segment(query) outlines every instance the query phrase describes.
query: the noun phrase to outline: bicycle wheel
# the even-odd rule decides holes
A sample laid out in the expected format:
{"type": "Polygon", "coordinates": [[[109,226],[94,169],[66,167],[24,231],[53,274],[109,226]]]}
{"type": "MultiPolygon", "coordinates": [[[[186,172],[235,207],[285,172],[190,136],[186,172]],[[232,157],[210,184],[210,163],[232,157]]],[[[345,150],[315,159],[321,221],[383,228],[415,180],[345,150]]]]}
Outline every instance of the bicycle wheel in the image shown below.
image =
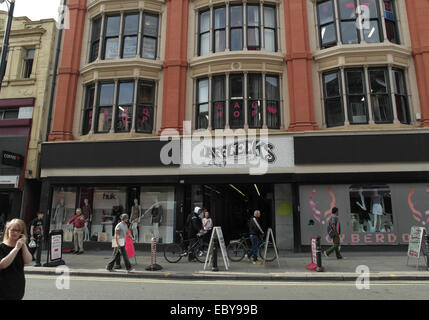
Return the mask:
{"type": "MultiPolygon", "coordinates": [[[[266,261],[270,262],[276,259],[276,254],[274,246],[272,242],[268,242],[267,250],[266,255],[266,261]]],[[[260,245],[259,250],[259,255],[262,260],[264,259],[265,247],[265,242],[264,242],[260,245]]]]}
{"type": "Polygon", "coordinates": [[[169,244],[165,246],[164,251],[164,257],[168,262],[172,263],[176,263],[180,261],[183,255],[183,251],[180,245],[173,243],[174,244],[169,244]]]}
{"type": "Polygon", "coordinates": [[[203,243],[198,244],[194,250],[194,255],[197,260],[202,263],[205,263],[208,252],[209,244],[205,242],[201,242],[203,243]]]}
{"type": "Polygon", "coordinates": [[[235,242],[230,242],[228,246],[227,247],[227,254],[229,259],[234,262],[238,262],[242,260],[247,252],[245,251],[247,251],[244,245],[240,242],[237,242],[233,241],[235,242]]]}

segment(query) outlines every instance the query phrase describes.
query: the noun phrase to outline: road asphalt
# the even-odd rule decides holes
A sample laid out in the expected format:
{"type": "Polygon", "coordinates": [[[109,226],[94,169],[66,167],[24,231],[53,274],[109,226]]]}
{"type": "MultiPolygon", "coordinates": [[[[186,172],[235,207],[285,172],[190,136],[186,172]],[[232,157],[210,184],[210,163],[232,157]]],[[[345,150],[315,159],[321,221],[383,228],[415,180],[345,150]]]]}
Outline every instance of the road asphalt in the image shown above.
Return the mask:
{"type": "Polygon", "coordinates": [[[369,276],[371,280],[429,280],[429,271],[423,256],[420,259],[418,268],[416,259],[407,259],[407,252],[345,252],[343,260],[337,260],[334,255],[327,258],[322,255],[322,265],[325,270],[318,272],[305,269],[311,262],[310,253],[279,252],[279,259],[259,265],[255,265],[245,259],[239,262],[231,262],[227,269],[221,253],[218,257],[218,271],[212,271],[212,265],[208,264],[204,271],[204,264],[197,262],[188,262],[186,257],[177,263],[170,263],[165,260],[163,252],[159,252],[151,259],[150,252],[136,251],[136,257],[130,258],[133,268],[132,272],[127,272],[122,262],[122,269],[110,272],[106,270],[106,265],[111,257],[112,251],[98,251],[94,250],[78,255],[69,253],[62,256],[65,265],[60,269],[54,266],[50,267],[43,266],[47,260],[47,252],[42,253],[42,266],[36,267],[34,262],[24,267],[26,274],[37,274],[56,275],[63,274],[66,270],[72,276],[153,278],[164,279],[215,280],[296,281],[354,281],[363,276],[369,276]],[[157,271],[145,270],[149,267],[157,264],[163,268],[157,271]]]}

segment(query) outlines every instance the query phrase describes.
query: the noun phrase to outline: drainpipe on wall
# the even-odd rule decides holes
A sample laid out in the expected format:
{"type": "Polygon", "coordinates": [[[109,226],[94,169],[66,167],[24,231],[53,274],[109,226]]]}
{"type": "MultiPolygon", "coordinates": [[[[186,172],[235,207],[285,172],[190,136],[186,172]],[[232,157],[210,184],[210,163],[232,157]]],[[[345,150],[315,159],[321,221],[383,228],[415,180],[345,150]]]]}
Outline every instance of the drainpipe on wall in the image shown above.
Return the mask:
{"type": "MultiPolygon", "coordinates": [[[[4,35],[1,54],[0,63],[0,90],[5,73],[6,69],[6,64],[5,66],[7,51],[8,51],[10,32],[11,34],[11,27],[12,23],[15,4],[15,0],[11,0],[10,3],[10,7],[8,13],[7,23],[4,35]]],[[[0,3],[4,3],[4,0],[1,0],[0,3]]]]}
{"type": "MultiPolygon", "coordinates": [[[[58,23],[59,23],[58,34],[54,64],[53,69],[53,74],[52,78],[50,95],[49,102],[48,117],[47,124],[45,141],[48,141],[50,130],[52,118],[53,105],[57,76],[57,71],[59,62],[59,58],[61,49],[62,36],[63,32],[64,20],[65,18],[63,13],[61,19],[58,23]]],[[[67,0],[63,0],[62,4],[62,8],[66,8],[67,0]]]]}

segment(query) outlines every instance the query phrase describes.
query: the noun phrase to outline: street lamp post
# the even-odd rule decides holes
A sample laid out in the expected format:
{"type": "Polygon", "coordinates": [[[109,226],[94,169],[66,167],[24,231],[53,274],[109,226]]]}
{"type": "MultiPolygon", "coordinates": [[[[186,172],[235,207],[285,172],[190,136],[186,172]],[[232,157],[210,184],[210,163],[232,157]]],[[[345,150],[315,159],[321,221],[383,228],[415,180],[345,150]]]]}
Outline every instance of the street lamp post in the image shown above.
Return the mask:
{"type": "Polygon", "coordinates": [[[13,15],[15,4],[15,0],[0,0],[0,4],[6,2],[10,3],[10,7],[8,12],[8,16],[7,23],[4,35],[1,53],[0,60],[0,91],[5,72],[6,66],[6,57],[8,49],[9,39],[13,17],[13,15]]]}

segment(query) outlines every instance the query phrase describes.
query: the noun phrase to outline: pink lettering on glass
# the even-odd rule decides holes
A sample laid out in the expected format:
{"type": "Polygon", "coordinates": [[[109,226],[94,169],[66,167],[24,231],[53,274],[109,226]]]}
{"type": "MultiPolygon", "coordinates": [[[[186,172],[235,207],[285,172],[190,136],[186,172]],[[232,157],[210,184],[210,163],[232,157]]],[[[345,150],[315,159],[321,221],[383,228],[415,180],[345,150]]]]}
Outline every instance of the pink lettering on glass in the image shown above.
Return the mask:
{"type": "Polygon", "coordinates": [[[276,114],[277,112],[277,108],[272,106],[268,106],[267,109],[268,113],[272,114],[276,114]]]}
{"type": "Polygon", "coordinates": [[[384,235],[385,234],[376,234],[376,243],[383,243],[385,242],[384,235]]]}
{"type": "Polygon", "coordinates": [[[142,119],[142,123],[147,122],[145,121],[149,120],[150,112],[148,108],[143,108],[142,112],[143,114],[142,119]]]}
{"type": "Polygon", "coordinates": [[[107,109],[105,109],[103,113],[104,113],[104,123],[108,123],[109,119],[109,110],[107,109]]]}
{"type": "Polygon", "coordinates": [[[217,111],[217,119],[219,119],[223,118],[223,114],[222,107],[221,103],[218,103],[216,107],[217,111]]]}
{"type": "Polygon", "coordinates": [[[122,114],[122,121],[124,125],[125,126],[128,120],[128,109],[124,109],[123,113],[122,114]]]}
{"type": "Polygon", "coordinates": [[[364,237],[364,242],[367,243],[373,243],[372,239],[372,235],[370,234],[365,234],[364,237]]]}
{"type": "Polygon", "coordinates": [[[358,234],[351,234],[351,239],[352,243],[359,243],[360,241],[360,235],[358,234]]]}

